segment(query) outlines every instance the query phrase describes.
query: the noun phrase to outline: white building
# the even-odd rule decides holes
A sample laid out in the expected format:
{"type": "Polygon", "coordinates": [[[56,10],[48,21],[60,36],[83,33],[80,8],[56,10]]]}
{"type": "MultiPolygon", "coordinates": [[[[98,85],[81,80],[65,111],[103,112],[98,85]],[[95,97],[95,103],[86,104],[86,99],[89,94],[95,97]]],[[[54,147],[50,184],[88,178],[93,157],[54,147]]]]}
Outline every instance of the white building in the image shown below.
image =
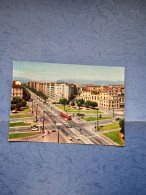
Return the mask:
{"type": "Polygon", "coordinates": [[[72,94],[72,90],[71,89],[70,84],[62,83],[47,83],[46,92],[47,97],[48,95],[48,99],[49,99],[53,102],[60,102],[58,101],[62,98],[67,98],[65,99],[69,100],[72,94]]]}

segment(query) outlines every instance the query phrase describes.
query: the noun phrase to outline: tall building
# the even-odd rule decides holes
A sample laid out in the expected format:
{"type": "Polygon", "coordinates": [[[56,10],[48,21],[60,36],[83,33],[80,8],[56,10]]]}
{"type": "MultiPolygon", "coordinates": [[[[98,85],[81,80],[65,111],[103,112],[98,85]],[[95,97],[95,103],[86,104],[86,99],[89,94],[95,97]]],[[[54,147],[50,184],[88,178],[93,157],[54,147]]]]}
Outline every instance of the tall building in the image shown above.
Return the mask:
{"type": "Polygon", "coordinates": [[[11,99],[12,101],[14,97],[18,97],[22,99],[23,97],[23,90],[22,83],[19,81],[12,81],[12,88],[11,95],[11,99]]]}
{"type": "Polygon", "coordinates": [[[60,102],[58,101],[62,98],[66,98],[68,101],[70,98],[72,94],[73,96],[74,91],[70,84],[66,83],[62,83],[56,82],[57,83],[52,82],[51,83],[47,83],[46,92],[46,94],[51,101],[54,102],[60,102]]]}

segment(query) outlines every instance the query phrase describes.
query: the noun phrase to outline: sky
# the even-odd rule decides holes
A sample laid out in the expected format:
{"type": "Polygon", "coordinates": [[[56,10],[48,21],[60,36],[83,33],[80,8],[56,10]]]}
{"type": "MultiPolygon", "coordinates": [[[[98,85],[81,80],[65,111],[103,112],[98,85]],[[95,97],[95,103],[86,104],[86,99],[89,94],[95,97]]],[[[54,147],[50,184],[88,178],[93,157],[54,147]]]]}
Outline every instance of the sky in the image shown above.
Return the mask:
{"type": "Polygon", "coordinates": [[[124,82],[124,67],[103,66],[82,65],[66,64],[45,63],[39,62],[30,62],[14,61],[13,64],[13,79],[18,78],[18,77],[24,80],[41,81],[47,82],[51,82],[59,80],[76,80],[80,79],[87,80],[104,80],[119,81],[119,80],[124,82]]]}

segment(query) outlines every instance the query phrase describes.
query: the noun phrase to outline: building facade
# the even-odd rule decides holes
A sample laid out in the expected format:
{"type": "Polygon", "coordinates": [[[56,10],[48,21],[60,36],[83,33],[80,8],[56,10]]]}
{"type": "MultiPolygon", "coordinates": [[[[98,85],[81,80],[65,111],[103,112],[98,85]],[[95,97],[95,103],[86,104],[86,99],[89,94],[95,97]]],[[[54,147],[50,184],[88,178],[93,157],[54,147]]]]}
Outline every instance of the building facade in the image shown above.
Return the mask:
{"type": "Polygon", "coordinates": [[[22,99],[23,99],[23,90],[22,83],[19,81],[12,81],[12,88],[11,95],[11,99],[12,101],[14,97],[18,97],[22,99]]]}
{"type": "Polygon", "coordinates": [[[73,95],[74,91],[70,84],[62,83],[58,83],[50,82],[52,83],[47,83],[46,92],[47,97],[48,95],[48,99],[49,99],[53,102],[60,102],[58,101],[62,98],[66,98],[68,101],[72,95],[73,95]]]}
{"type": "Polygon", "coordinates": [[[120,110],[124,110],[124,85],[107,85],[100,87],[101,86],[83,85],[81,89],[80,96],[79,94],[78,99],[83,99],[85,101],[93,101],[98,103],[98,106],[109,110],[114,108],[115,109],[120,110]]]}

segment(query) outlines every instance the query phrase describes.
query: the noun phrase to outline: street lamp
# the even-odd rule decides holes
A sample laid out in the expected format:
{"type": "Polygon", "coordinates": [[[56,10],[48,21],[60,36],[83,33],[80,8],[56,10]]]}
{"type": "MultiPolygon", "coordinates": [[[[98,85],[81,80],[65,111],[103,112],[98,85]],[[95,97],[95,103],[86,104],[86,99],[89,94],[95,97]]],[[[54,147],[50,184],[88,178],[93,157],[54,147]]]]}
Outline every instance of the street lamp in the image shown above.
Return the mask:
{"type": "Polygon", "coordinates": [[[113,119],[114,117],[114,101],[112,101],[113,105],[113,119]]]}
{"type": "Polygon", "coordinates": [[[38,108],[38,104],[36,104],[36,123],[37,121],[37,116],[38,108]]]}
{"type": "Polygon", "coordinates": [[[98,120],[98,112],[99,108],[97,108],[97,132],[98,130],[98,125],[99,127],[98,120]]]}
{"type": "Polygon", "coordinates": [[[58,128],[58,144],[59,142],[59,126],[58,128]]]}
{"type": "Polygon", "coordinates": [[[44,117],[45,111],[43,111],[43,129],[42,133],[44,133],[44,117]]]}
{"type": "Polygon", "coordinates": [[[33,98],[32,100],[32,115],[33,113],[33,98]]]}

